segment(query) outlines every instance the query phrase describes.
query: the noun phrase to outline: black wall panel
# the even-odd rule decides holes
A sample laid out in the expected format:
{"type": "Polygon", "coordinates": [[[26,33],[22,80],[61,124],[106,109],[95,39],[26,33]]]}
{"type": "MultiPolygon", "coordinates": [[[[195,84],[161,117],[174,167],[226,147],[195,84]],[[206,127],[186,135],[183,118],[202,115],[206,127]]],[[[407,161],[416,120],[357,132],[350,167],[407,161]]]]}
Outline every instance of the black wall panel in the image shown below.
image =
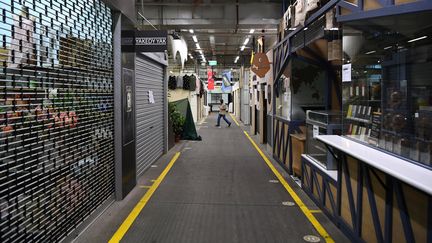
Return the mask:
{"type": "Polygon", "coordinates": [[[112,35],[111,30],[112,21],[110,9],[98,0],[91,1],[85,0],[0,0],[0,242],[58,242],[86,218],[114,192],[113,111],[112,35]]]}

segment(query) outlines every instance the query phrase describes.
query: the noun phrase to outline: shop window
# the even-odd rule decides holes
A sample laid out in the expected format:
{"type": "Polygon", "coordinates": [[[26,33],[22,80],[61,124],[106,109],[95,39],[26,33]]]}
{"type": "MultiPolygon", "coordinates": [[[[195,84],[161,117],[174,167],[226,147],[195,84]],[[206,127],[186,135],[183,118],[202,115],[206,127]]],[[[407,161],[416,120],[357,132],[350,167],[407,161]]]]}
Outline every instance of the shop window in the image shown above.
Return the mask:
{"type": "Polygon", "coordinates": [[[430,166],[432,162],[432,81],[432,26],[428,24],[421,24],[418,20],[432,19],[432,11],[371,19],[347,23],[344,27],[343,36],[344,63],[343,70],[343,92],[344,132],[346,136],[410,160],[430,166]]]}

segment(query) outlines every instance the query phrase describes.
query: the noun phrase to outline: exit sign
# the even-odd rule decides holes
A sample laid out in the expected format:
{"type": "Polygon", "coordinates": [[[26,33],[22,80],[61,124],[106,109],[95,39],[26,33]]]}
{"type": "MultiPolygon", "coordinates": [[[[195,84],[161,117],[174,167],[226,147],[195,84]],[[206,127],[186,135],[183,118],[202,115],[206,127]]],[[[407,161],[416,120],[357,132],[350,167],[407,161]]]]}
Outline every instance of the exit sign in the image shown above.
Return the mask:
{"type": "Polygon", "coordinates": [[[217,61],[215,60],[211,60],[213,61],[209,61],[209,66],[216,66],[217,65],[217,61]]]}

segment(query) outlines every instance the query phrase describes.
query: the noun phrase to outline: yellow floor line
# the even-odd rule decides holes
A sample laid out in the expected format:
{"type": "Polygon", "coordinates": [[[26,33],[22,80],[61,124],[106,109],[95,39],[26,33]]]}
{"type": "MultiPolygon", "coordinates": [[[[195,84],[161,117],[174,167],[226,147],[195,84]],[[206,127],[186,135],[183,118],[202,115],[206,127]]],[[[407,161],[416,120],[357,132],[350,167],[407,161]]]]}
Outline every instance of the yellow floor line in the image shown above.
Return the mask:
{"type": "Polygon", "coordinates": [[[151,188],[151,186],[138,186],[141,188],[147,189],[151,188]]]}
{"type": "Polygon", "coordinates": [[[308,210],[312,213],[322,213],[322,211],[320,210],[308,210]]]}
{"type": "Polygon", "coordinates": [[[163,180],[179,157],[181,152],[177,152],[171,160],[170,162],[154,183],[141,199],[121,225],[112,237],[109,242],[110,243],[115,243],[120,242],[139,214],[146,205],[148,201],[149,201],[151,197],[163,180]]]}
{"type": "Polygon", "coordinates": [[[267,157],[252,139],[246,131],[244,131],[244,133],[258,152],[264,160],[268,166],[276,176],[287,191],[291,196],[296,203],[300,208],[304,214],[312,224],[319,234],[324,238],[327,243],[333,243],[334,241],[324,228],[318,221],[312,213],[295,192],[289,185],[285,179],[273,165],[269,159],[267,157]]]}
{"type": "Polygon", "coordinates": [[[240,127],[240,126],[235,117],[231,114],[230,115],[236,125],[240,127]]]}

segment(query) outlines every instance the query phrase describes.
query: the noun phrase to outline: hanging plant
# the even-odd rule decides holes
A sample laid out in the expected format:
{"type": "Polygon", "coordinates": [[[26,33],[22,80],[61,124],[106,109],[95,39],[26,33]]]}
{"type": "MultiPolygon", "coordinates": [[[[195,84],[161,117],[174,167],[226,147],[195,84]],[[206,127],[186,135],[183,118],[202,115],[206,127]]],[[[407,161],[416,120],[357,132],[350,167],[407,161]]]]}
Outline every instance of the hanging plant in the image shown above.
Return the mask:
{"type": "Polygon", "coordinates": [[[177,81],[175,76],[170,76],[169,79],[168,84],[168,88],[172,90],[178,89],[177,88],[177,81]]]}

